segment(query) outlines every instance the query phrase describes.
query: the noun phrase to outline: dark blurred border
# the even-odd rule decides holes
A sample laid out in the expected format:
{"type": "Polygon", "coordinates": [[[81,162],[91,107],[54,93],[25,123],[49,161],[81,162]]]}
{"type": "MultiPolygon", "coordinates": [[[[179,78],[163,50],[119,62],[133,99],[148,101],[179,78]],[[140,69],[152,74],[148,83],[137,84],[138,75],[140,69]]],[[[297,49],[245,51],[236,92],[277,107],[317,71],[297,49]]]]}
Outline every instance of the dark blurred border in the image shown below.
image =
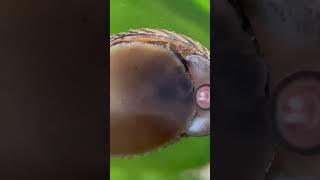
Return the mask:
{"type": "Polygon", "coordinates": [[[0,9],[0,143],[0,179],[48,179],[78,179],[106,179],[108,175],[109,150],[108,145],[108,134],[109,88],[108,47],[107,39],[109,32],[108,1],[70,0],[22,1],[6,0],[1,2],[0,9]]]}

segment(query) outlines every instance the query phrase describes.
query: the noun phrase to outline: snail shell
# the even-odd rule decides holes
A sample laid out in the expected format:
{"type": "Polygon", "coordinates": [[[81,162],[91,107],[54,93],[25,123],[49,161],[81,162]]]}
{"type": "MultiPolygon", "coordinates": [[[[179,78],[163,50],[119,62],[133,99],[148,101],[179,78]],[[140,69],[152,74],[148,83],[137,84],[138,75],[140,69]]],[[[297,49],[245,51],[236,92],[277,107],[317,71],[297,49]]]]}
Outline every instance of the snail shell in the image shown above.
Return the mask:
{"type": "Polygon", "coordinates": [[[209,51],[197,42],[185,36],[164,30],[144,29],[139,29],[116,35],[110,38],[110,150],[111,156],[129,156],[143,154],[161,148],[178,140],[182,136],[201,136],[210,134],[210,55],[209,51]]]}

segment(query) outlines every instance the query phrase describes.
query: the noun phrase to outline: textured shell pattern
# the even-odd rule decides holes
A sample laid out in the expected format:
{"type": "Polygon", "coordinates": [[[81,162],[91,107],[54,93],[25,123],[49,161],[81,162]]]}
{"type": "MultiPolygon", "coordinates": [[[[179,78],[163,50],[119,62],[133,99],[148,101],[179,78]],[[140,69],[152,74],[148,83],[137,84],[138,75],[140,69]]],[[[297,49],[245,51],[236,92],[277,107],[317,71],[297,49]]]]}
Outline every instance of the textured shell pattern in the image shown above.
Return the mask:
{"type": "Polygon", "coordinates": [[[151,29],[145,28],[141,29],[131,30],[125,33],[121,33],[110,37],[110,46],[122,43],[139,42],[151,44],[155,45],[159,45],[171,51],[178,53],[184,58],[189,55],[198,55],[210,60],[210,51],[203,46],[198,42],[190,38],[180,34],[171,31],[160,29],[151,29]]]}

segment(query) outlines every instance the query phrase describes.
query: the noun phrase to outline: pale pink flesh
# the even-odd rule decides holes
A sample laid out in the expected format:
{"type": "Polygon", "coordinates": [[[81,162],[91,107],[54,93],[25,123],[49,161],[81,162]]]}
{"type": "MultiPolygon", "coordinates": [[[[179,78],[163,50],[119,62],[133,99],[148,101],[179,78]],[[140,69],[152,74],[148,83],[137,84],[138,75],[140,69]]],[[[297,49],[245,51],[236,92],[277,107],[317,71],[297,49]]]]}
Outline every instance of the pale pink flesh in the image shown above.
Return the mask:
{"type": "Polygon", "coordinates": [[[209,109],[210,107],[210,86],[208,85],[206,85],[201,87],[197,90],[196,95],[196,100],[199,107],[203,109],[209,109]]]}
{"type": "Polygon", "coordinates": [[[277,112],[277,122],[281,135],[290,143],[300,147],[307,148],[311,148],[320,144],[320,84],[317,80],[307,79],[298,80],[287,85],[282,91],[279,95],[277,102],[278,107],[277,112]]]}

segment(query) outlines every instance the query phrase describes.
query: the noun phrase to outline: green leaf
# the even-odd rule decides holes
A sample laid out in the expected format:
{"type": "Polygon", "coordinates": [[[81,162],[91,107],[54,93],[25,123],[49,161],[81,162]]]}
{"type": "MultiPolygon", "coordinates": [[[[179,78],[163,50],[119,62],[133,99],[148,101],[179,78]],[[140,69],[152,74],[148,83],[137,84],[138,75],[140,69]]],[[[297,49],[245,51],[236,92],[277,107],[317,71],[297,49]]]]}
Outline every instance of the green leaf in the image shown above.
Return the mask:
{"type": "Polygon", "coordinates": [[[161,28],[178,32],[191,37],[209,48],[210,42],[210,0],[159,0],[155,1],[151,0],[111,0],[110,5],[110,32],[113,34],[126,31],[130,29],[141,28],[161,28]]]}

